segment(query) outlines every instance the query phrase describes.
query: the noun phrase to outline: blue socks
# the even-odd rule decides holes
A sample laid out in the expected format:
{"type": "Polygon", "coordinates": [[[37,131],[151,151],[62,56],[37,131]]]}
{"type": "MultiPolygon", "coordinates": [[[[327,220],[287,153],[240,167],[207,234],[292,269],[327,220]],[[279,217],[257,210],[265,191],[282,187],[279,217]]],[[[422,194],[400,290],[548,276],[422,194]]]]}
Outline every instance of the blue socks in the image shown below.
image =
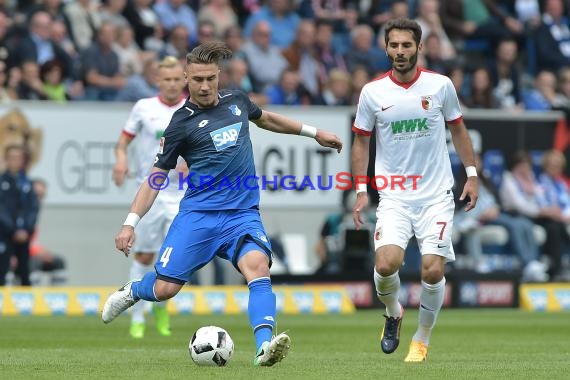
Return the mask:
{"type": "Polygon", "coordinates": [[[248,311],[249,320],[254,332],[256,343],[256,348],[258,351],[263,342],[272,340],[272,332],[275,325],[276,303],[276,298],[272,291],[271,282],[269,277],[262,277],[251,281],[248,285],[250,292],[249,296],[248,311]]]}
{"type": "Polygon", "coordinates": [[[139,281],[134,281],[131,286],[131,294],[134,300],[137,301],[141,299],[154,302],[159,302],[154,293],[154,284],[157,276],[155,271],[151,271],[146,273],[143,278],[139,281]]]}

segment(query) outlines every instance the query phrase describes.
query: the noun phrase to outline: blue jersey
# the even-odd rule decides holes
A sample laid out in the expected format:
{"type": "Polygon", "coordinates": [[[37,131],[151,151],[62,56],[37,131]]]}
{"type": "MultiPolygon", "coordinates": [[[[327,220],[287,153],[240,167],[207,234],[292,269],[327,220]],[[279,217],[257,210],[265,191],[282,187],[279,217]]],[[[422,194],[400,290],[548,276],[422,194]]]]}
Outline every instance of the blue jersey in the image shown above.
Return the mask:
{"type": "Polygon", "coordinates": [[[249,121],[261,118],[262,111],[242,91],[220,91],[218,95],[219,101],[216,106],[209,108],[200,108],[187,100],[182,108],[175,112],[169,125],[165,131],[154,166],[166,170],[175,169],[178,156],[182,156],[191,170],[186,180],[188,187],[180,205],[180,210],[224,210],[257,208],[259,203],[259,190],[257,185],[252,146],[249,131],[249,121]]]}

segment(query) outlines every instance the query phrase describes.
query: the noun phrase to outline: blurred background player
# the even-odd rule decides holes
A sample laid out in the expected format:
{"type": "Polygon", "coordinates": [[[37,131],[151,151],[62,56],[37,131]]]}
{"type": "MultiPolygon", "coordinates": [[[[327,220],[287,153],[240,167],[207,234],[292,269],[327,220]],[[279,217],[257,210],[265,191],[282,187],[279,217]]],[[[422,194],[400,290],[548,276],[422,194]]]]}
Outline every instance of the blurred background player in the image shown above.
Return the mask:
{"type": "MultiPolygon", "coordinates": [[[[153,164],[163,133],[175,111],[184,104],[183,90],[185,86],[183,68],[178,59],[167,55],[159,64],[158,84],[159,92],[157,96],[139,100],[134,106],[120,136],[115,150],[116,162],[113,171],[113,180],[118,187],[122,185],[128,173],[127,148],[136,136],[135,157],[137,161],[136,180],[139,185],[144,182],[153,164]]],[[[130,280],[140,279],[149,271],[153,270],[154,256],[159,250],[170,225],[178,211],[178,206],[185,192],[178,187],[178,172],[182,171],[186,175],[187,168],[182,159],[177,169],[171,173],[170,186],[161,191],[155,203],[144,220],[137,227],[137,240],[133,248],[135,254],[130,273],[130,280]]],[[[133,338],[143,338],[145,330],[144,308],[146,303],[140,302],[133,307],[130,334],[133,338]]],[[[166,336],[170,335],[169,317],[166,308],[165,302],[153,303],[153,312],[155,316],[157,329],[160,334],[166,336]]]]}
{"type": "Polygon", "coordinates": [[[0,175],[0,287],[6,283],[6,275],[10,267],[12,256],[16,258],[17,262],[15,272],[20,281],[21,286],[31,286],[29,260],[30,252],[30,239],[36,224],[38,213],[38,200],[33,190],[32,183],[26,175],[26,149],[19,145],[9,145],[4,152],[6,171],[0,175]]]}
{"type": "MultiPolygon", "coordinates": [[[[446,125],[449,127],[454,145],[466,169],[468,178],[459,199],[467,200],[466,212],[474,207],[478,196],[478,183],[472,144],[463,120],[460,105],[451,80],[445,76],[420,69],[416,63],[421,46],[421,28],[416,22],[408,19],[397,19],[387,22],[385,38],[387,53],[394,68],[380,78],[364,86],[360,98],[353,128],[355,135],[351,158],[353,174],[356,179],[366,176],[369,160],[370,137],[376,130],[376,152],[375,173],[390,176],[421,176],[415,187],[412,179],[403,182],[404,189],[393,185],[379,191],[380,200],[377,212],[378,220],[376,226],[374,280],[378,297],[386,307],[386,319],[381,341],[381,348],[386,355],[394,352],[399,344],[400,330],[404,311],[398,300],[400,288],[399,269],[403,263],[405,250],[411,237],[416,236],[422,256],[420,308],[418,328],[412,339],[406,362],[422,362],[426,360],[430,336],[443,303],[445,292],[444,263],[455,260],[451,239],[455,206],[452,191],[454,182],[446,142],[446,125]]],[[[357,184],[357,200],[353,210],[354,223],[358,229],[364,222],[362,215],[368,202],[366,184],[357,184]]]]}

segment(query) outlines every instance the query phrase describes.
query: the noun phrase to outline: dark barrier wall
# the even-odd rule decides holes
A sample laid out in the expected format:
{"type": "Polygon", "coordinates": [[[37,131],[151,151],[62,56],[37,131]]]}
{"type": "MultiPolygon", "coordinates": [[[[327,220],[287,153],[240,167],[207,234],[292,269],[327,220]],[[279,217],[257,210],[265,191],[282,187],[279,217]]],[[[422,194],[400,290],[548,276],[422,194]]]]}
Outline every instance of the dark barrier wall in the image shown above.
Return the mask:
{"type": "Polygon", "coordinates": [[[537,112],[509,113],[504,111],[490,110],[473,110],[465,112],[465,122],[468,128],[476,130],[480,132],[482,139],[482,152],[491,149],[498,149],[502,150],[506,157],[518,150],[547,150],[553,147],[555,133],[558,122],[564,118],[564,114],[559,112],[553,112],[543,113],[537,112]]]}

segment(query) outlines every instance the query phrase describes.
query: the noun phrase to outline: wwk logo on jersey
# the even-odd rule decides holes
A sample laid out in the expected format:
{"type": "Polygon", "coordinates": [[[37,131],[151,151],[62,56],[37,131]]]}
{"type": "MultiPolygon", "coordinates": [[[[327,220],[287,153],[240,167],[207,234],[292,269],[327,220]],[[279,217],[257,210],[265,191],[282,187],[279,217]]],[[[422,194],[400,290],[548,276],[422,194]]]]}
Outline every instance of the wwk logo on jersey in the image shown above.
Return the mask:
{"type": "Polygon", "coordinates": [[[427,117],[422,119],[413,119],[394,121],[390,123],[392,130],[393,134],[407,133],[419,131],[418,132],[425,130],[426,131],[428,130],[427,121],[427,117]]]}
{"type": "Polygon", "coordinates": [[[232,146],[236,145],[239,135],[241,128],[242,123],[240,122],[221,128],[210,133],[212,139],[215,147],[218,152],[232,146]]]}

